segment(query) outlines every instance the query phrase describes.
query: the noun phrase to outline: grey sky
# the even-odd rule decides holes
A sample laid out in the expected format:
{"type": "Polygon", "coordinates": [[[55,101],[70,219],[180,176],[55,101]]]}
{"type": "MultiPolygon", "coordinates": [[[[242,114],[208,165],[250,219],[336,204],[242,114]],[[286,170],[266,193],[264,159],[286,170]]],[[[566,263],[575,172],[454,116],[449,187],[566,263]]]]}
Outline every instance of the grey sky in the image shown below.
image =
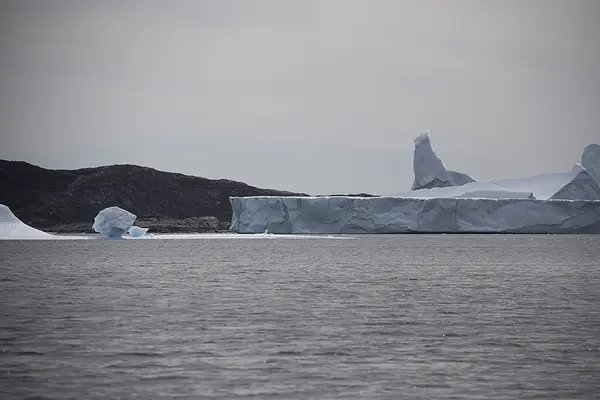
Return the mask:
{"type": "Polygon", "coordinates": [[[600,1],[552,0],[411,0],[311,0],[69,1],[1,1],[0,8],[0,158],[22,160],[52,168],[72,168],[118,163],[130,163],[201,176],[240,180],[258,186],[318,193],[357,192],[391,193],[411,188],[413,138],[425,130],[431,130],[432,144],[447,166],[482,180],[568,170],[578,161],[584,146],[600,139],[600,1]]]}

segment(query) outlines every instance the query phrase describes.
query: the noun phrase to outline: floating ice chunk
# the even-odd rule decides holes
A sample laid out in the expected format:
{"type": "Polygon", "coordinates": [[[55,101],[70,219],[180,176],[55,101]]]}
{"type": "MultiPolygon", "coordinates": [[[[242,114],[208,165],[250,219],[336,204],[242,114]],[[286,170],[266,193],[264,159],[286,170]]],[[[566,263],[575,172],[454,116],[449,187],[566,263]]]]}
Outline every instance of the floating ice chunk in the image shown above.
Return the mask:
{"type": "Polygon", "coordinates": [[[147,232],[148,230],[148,228],[143,228],[136,226],[131,226],[131,228],[129,228],[128,232],[131,237],[140,237],[144,236],[147,232]]]}
{"type": "Polygon", "coordinates": [[[0,239],[18,240],[27,239],[50,239],[55,237],[55,236],[27,225],[18,219],[6,205],[0,204],[0,239]]]}
{"type": "Polygon", "coordinates": [[[114,238],[121,238],[132,226],[136,218],[136,215],[116,206],[111,206],[113,207],[106,208],[100,211],[94,219],[93,230],[107,237],[114,238]]]}
{"type": "Polygon", "coordinates": [[[414,139],[415,145],[413,163],[413,167],[415,176],[412,190],[436,188],[456,186],[460,186],[475,181],[471,177],[466,174],[446,169],[445,165],[432,149],[429,133],[425,132],[414,139]]]}

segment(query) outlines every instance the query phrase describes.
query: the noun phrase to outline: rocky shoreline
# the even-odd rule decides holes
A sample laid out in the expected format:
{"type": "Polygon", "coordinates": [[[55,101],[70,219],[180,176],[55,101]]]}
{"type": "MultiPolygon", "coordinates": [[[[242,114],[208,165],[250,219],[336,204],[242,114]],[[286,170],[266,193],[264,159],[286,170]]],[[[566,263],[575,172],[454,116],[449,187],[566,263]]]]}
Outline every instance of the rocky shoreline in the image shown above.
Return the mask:
{"type": "Polygon", "coordinates": [[[227,232],[231,222],[232,212],[229,196],[283,196],[304,194],[270,189],[261,189],[242,182],[224,179],[211,179],[156,170],[152,168],[134,165],[114,165],[72,170],[51,170],[20,161],[0,160],[0,204],[7,205],[23,223],[43,231],[59,233],[94,233],[92,226],[96,215],[104,208],[117,206],[137,215],[135,224],[154,233],[198,233],[227,232]]]}
{"type": "MultiPolygon", "coordinates": [[[[145,218],[139,218],[135,221],[136,226],[149,229],[148,233],[224,233],[229,232],[230,222],[220,221],[214,217],[194,217],[179,219],[164,217],[149,217],[145,218]]],[[[86,223],[80,222],[76,223],[59,224],[45,228],[48,232],[61,234],[82,233],[96,234],[92,227],[92,223],[86,223]]]]}

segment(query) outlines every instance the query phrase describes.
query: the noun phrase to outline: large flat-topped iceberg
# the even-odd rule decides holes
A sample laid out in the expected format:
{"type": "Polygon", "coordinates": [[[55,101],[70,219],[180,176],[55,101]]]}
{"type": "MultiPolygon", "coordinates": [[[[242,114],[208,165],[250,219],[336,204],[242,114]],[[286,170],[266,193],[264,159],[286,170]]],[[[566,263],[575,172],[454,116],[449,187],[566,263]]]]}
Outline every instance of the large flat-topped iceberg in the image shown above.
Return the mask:
{"type": "Polygon", "coordinates": [[[600,233],[600,185],[597,178],[600,173],[600,145],[587,146],[582,156],[582,165],[577,164],[569,172],[545,174],[524,178],[477,182],[467,175],[447,169],[432,149],[429,134],[425,133],[415,138],[414,167],[415,177],[412,190],[396,194],[392,197],[350,197],[340,196],[316,197],[230,197],[233,210],[231,230],[240,233],[261,233],[267,231],[275,233],[406,233],[410,232],[449,233],[461,232],[514,233],[600,233]]]}
{"type": "Polygon", "coordinates": [[[449,198],[462,197],[485,198],[522,198],[524,193],[530,193],[534,199],[544,199],[585,200],[600,200],[600,187],[588,171],[576,164],[571,171],[563,173],[542,174],[537,176],[513,179],[504,179],[486,182],[472,182],[461,186],[445,187],[402,192],[394,195],[400,197],[423,198],[449,198]]]}
{"type": "Polygon", "coordinates": [[[498,199],[442,198],[427,199],[390,197],[341,197],[230,197],[233,211],[231,230],[240,233],[261,233],[267,231],[278,234],[289,233],[299,234],[314,233],[341,234],[346,233],[490,233],[600,233],[600,201],[568,200],[498,199]]]}
{"type": "Polygon", "coordinates": [[[443,162],[432,149],[429,133],[425,132],[414,139],[415,145],[413,164],[415,178],[411,189],[413,190],[448,187],[453,186],[459,186],[475,181],[471,177],[466,174],[450,170],[446,168],[443,162]]]}
{"type": "Polygon", "coordinates": [[[27,225],[18,219],[6,205],[0,204],[0,239],[18,240],[35,239],[50,239],[55,236],[52,235],[27,225]]]}

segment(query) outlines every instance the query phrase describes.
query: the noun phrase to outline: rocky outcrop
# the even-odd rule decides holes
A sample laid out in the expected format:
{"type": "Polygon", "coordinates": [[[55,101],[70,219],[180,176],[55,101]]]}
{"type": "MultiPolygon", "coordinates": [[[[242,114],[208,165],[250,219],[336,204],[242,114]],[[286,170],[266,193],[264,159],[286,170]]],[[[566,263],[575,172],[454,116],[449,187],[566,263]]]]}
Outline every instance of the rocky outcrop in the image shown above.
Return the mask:
{"type": "Polygon", "coordinates": [[[295,193],[253,187],[244,183],[224,179],[216,180],[174,173],[163,172],[150,168],[133,165],[116,165],[74,170],[54,170],[46,169],[24,162],[0,160],[0,203],[7,205],[24,223],[47,231],[60,232],[92,232],[92,224],[99,211],[110,206],[118,206],[138,216],[135,224],[150,228],[152,232],[169,231],[169,225],[176,231],[198,232],[197,227],[207,226],[209,231],[229,225],[232,214],[229,196],[249,196],[268,195],[287,196],[295,193]],[[219,222],[203,224],[192,218],[211,217],[219,222]],[[153,221],[151,225],[144,225],[144,221],[153,221]]]}

